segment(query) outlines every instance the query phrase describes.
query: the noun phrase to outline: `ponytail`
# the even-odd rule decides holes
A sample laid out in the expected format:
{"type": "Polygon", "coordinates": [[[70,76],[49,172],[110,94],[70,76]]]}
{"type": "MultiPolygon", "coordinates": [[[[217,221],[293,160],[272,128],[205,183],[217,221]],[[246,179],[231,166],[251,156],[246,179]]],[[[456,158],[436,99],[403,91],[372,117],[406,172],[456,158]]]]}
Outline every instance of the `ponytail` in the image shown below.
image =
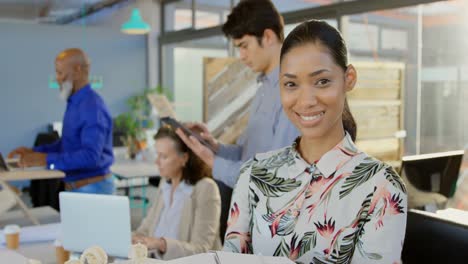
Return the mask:
{"type": "Polygon", "coordinates": [[[357,129],[356,123],[354,118],[350,110],[347,99],[345,99],[344,109],[342,115],[342,121],[345,132],[346,130],[350,135],[351,137],[354,142],[356,141],[357,129]]]}

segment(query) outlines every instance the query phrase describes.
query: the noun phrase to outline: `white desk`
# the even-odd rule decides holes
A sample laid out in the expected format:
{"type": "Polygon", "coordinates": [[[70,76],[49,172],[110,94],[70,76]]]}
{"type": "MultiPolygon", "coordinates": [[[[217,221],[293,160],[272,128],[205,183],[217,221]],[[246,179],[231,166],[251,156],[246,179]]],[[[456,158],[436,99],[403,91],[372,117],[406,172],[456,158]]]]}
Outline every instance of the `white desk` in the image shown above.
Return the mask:
{"type": "Polygon", "coordinates": [[[63,178],[65,177],[65,173],[61,171],[57,170],[33,170],[29,171],[25,170],[18,170],[14,171],[0,172],[0,180],[6,181],[21,180],[29,180],[44,179],[63,178]]]}
{"type": "Polygon", "coordinates": [[[130,160],[117,160],[111,167],[111,172],[119,178],[128,180],[135,178],[156,177],[160,176],[159,175],[159,171],[157,167],[154,162],[150,162],[130,160]]]}
{"type": "Polygon", "coordinates": [[[137,196],[132,193],[132,188],[134,181],[141,181],[148,178],[153,177],[159,177],[159,170],[154,162],[142,161],[117,159],[114,164],[111,168],[111,171],[117,178],[126,182],[125,188],[125,195],[129,197],[130,201],[130,205],[132,208],[141,207],[134,204],[134,200],[142,200],[141,208],[143,209],[143,215],[146,215],[146,210],[149,203],[148,199],[146,197],[146,188],[145,183],[142,187],[142,196],[137,196]]]}
{"type": "Polygon", "coordinates": [[[21,255],[28,259],[33,259],[38,260],[42,262],[42,264],[56,264],[55,248],[52,242],[43,242],[39,243],[33,243],[21,244],[19,248],[14,251],[4,248],[0,248],[0,263],[22,264],[28,262],[11,262],[11,259],[7,259],[12,252],[14,252],[21,255]]]}
{"type": "MultiPolygon", "coordinates": [[[[39,260],[44,264],[51,264],[56,263],[55,254],[55,248],[52,241],[46,241],[48,242],[26,243],[20,243],[20,248],[16,251],[12,251],[5,248],[3,244],[0,244],[0,263],[26,263],[24,262],[12,262],[10,258],[12,257],[19,258],[18,254],[11,254],[14,253],[18,253],[24,257],[39,260]],[[3,260],[8,259],[8,262],[3,260]]],[[[46,224],[56,223],[60,221],[60,216],[57,211],[50,207],[38,207],[30,210],[31,214],[35,217],[40,220],[41,223],[46,224]]],[[[11,211],[1,216],[0,223],[0,227],[9,224],[17,224],[23,227],[30,225],[24,218],[20,211],[11,211]]]]}
{"type": "MultiPolygon", "coordinates": [[[[47,224],[60,222],[60,214],[56,210],[51,207],[47,206],[38,207],[29,209],[30,214],[35,218],[42,224],[47,224]]],[[[30,221],[24,217],[24,213],[20,210],[11,210],[0,215],[0,228],[10,224],[16,224],[20,226],[27,226],[31,225],[30,221]]]]}

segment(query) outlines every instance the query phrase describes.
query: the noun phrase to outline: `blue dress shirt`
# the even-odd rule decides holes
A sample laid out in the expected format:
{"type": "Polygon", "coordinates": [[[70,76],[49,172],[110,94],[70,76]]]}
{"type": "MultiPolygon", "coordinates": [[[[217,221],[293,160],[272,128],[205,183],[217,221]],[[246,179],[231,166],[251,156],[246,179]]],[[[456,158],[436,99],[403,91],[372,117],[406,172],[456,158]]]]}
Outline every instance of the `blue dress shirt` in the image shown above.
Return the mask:
{"type": "Polygon", "coordinates": [[[71,182],[86,178],[103,175],[110,173],[110,167],[114,161],[112,145],[112,118],[108,109],[103,100],[88,84],[77,92],[70,96],[67,102],[67,106],[63,121],[62,135],[61,139],[54,143],[34,148],[34,151],[47,153],[47,165],[49,169],[63,170],[66,173],[65,182],[71,182]]]}
{"type": "Polygon", "coordinates": [[[240,173],[240,166],[247,160],[254,157],[255,153],[262,153],[277,149],[291,145],[299,133],[295,126],[292,124],[284,113],[280,99],[279,74],[279,66],[268,74],[261,74],[257,80],[261,83],[255,95],[249,110],[250,115],[247,127],[245,131],[234,145],[221,145],[214,159],[213,174],[214,178],[224,182],[224,183],[232,188],[236,183],[240,173]]]}

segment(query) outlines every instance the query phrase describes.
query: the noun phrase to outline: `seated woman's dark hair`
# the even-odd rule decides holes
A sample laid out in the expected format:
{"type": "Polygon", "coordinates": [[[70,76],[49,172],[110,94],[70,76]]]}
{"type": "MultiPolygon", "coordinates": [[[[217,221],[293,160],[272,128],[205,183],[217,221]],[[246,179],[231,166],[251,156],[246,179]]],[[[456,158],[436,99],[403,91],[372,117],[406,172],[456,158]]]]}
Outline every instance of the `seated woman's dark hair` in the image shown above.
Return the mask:
{"type": "Polygon", "coordinates": [[[189,157],[185,167],[183,168],[182,179],[187,183],[191,185],[195,185],[199,180],[205,177],[211,177],[211,172],[206,164],[185,144],[175,132],[175,130],[168,126],[162,126],[158,131],[154,137],[155,140],[167,138],[173,141],[176,149],[179,153],[187,153],[189,157]]]}
{"type": "MultiPolygon", "coordinates": [[[[310,20],[298,25],[286,38],[282,46],[280,56],[280,62],[283,58],[291,49],[308,44],[318,44],[326,48],[330,53],[336,64],[346,71],[348,66],[347,48],[344,39],[339,31],[324,21],[318,20],[310,20]]],[[[342,116],[343,127],[350,135],[353,141],[356,141],[357,127],[354,118],[351,113],[347,100],[345,100],[345,104],[342,116]]]]}

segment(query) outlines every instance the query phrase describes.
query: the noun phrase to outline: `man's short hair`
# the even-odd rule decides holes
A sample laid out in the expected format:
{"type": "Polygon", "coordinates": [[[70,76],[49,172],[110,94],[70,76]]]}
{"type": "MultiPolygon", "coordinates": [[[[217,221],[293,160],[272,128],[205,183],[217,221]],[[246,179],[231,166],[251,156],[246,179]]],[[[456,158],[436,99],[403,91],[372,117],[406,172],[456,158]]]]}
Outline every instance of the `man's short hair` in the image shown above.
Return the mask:
{"type": "Polygon", "coordinates": [[[284,38],[283,27],[284,27],[283,20],[281,16],[273,4],[270,0],[243,0],[236,5],[228,16],[226,22],[222,28],[223,33],[228,37],[236,39],[242,38],[245,35],[251,35],[256,37],[260,44],[265,29],[271,29],[278,37],[279,41],[283,42],[284,38]]]}

